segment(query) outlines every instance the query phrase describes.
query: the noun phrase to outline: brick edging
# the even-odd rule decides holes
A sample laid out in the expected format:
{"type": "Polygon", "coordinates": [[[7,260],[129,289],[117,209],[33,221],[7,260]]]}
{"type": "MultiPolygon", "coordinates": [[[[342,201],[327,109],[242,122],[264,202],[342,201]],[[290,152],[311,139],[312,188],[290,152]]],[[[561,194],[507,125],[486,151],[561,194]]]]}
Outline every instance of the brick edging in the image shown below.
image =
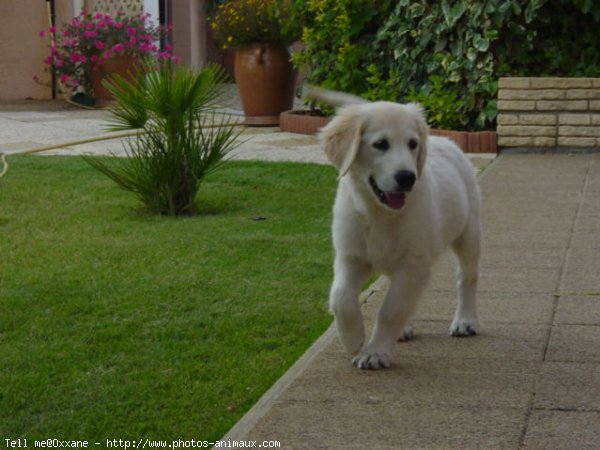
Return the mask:
{"type": "Polygon", "coordinates": [[[540,78],[508,77],[499,79],[497,128],[498,136],[498,145],[502,147],[595,147],[600,146],[600,78],[564,78],[544,77],[540,78]]]}
{"type": "MultiPolygon", "coordinates": [[[[497,153],[497,139],[496,132],[490,131],[472,132],[431,129],[430,134],[436,136],[444,136],[451,139],[466,153],[497,153]]],[[[313,116],[295,111],[286,111],[280,114],[280,127],[281,131],[312,135],[317,133],[320,129],[328,123],[330,119],[326,117],[317,116],[313,116]]]]}

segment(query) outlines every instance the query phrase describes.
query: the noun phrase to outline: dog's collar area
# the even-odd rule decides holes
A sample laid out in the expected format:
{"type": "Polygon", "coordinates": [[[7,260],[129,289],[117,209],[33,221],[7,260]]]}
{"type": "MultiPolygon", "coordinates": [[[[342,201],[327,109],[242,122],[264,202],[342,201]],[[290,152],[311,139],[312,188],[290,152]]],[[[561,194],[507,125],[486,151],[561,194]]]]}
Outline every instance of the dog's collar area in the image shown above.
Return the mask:
{"type": "Polygon", "coordinates": [[[374,193],[381,203],[388,207],[392,209],[400,209],[404,206],[406,198],[406,192],[391,192],[387,193],[380,189],[375,180],[373,176],[370,176],[368,180],[371,187],[374,193]]]}

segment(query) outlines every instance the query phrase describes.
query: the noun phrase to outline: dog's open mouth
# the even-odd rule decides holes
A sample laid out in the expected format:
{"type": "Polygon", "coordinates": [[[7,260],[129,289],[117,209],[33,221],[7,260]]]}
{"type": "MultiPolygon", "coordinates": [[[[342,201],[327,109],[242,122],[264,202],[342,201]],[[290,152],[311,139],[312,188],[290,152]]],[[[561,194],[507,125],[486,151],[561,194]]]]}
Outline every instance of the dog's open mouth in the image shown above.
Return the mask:
{"type": "Polygon", "coordinates": [[[382,204],[387,206],[392,209],[400,209],[404,206],[406,199],[406,192],[385,192],[380,189],[372,175],[369,178],[369,183],[373,191],[382,204]]]}

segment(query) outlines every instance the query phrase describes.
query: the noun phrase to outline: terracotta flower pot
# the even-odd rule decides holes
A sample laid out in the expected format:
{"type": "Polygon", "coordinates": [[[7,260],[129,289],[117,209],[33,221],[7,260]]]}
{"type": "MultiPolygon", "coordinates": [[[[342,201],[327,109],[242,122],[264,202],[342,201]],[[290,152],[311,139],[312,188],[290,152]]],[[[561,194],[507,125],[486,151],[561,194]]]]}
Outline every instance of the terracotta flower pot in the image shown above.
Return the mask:
{"type": "Polygon", "coordinates": [[[256,43],[248,45],[236,50],[234,71],[235,79],[240,95],[246,119],[246,125],[278,125],[280,112],[292,109],[296,74],[290,60],[290,55],[286,47],[281,44],[256,43]]]}
{"type": "Polygon", "coordinates": [[[121,55],[110,58],[96,67],[90,74],[90,78],[94,92],[94,97],[96,100],[96,106],[102,107],[112,102],[113,98],[107,88],[103,86],[102,81],[111,75],[117,74],[131,81],[133,80],[136,72],[137,59],[127,55],[121,55]]]}

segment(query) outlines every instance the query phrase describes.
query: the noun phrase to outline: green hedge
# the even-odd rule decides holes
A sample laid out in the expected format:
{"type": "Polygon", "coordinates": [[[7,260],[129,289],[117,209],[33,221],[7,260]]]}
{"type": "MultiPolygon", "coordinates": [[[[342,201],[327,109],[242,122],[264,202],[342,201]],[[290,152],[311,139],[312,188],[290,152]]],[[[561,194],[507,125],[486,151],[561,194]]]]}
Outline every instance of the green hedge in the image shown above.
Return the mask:
{"type": "Polygon", "coordinates": [[[371,98],[398,101],[419,101],[426,108],[430,125],[441,128],[472,129],[491,128],[495,127],[497,82],[498,76],[598,76],[600,72],[600,3],[589,0],[464,0],[459,1],[387,0],[375,2],[364,0],[295,0],[296,19],[304,22],[303,41],[306,47],[294,56],[295,64],[310,67],[308,82],[330,88],[347,91],[371,98]]]}

